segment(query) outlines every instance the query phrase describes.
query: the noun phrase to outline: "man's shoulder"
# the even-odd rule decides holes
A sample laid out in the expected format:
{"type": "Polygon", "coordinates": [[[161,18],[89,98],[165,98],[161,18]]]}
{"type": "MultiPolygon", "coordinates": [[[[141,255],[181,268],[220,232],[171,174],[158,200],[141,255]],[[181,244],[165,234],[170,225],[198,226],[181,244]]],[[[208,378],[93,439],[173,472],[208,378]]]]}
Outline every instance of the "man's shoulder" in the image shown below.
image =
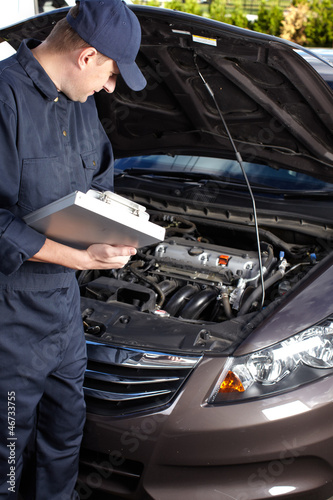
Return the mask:
{"type": "Polygon", "coordinates": [[[3,78],[12,73],[12,71],[17,71],[17,69],[18,63],[16,54],[13,55],[1,61],[0,62],[0,77],[3,78]]]}
{"type": "Polygon", "coordinates": [[[19,82],[18,78],[18,73],[22,73],[22,69],[16,58],[16,54],[10,57],[1,61],[0,62],[0,89],[4,89],[7,85],[15,87],[19,82]]]}
{"type": "Polygon", "coordinates": [[[15,100],[14,95],[16,91],[19,92],[20,83],[20,79],[18,77],[18,73],[21,72],[20,65],[17,60],[15,55],[14,55],[0,62],[0,101],[4,102],[10,106],[14,104],[15,100]]]}

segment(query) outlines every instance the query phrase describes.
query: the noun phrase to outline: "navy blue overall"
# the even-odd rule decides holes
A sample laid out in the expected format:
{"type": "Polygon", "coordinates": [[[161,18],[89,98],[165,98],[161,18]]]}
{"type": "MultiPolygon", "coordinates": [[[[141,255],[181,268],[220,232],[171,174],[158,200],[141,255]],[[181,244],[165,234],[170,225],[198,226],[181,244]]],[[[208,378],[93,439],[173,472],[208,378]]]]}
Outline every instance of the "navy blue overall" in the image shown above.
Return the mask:
{"type": "Polygon", "coordinates": [[[73,272],[45,273],[44,265],[40,265],[40,273],[23,270],[16,273],[15,279],[0,278],[0,312],[1,324],[0,347],[1,380],[0,389],[0,424],[2,440],[0,449],[1,475],[0,498],[17,498],[22,466],[23,451],[31,438],[35,441],[36,453],[36,472],[32,469],[31,491],[23,491],[25,500],[71,499],[77,475],[78,455],[85,416],[85,408],[82,390],[82,385],[86,362],[86,351],[81,319],[78,307],[78,290],[75,276],[73,272]]]}
{"type": "Polygon", "coordinates": [[[77,474],[78,455],[85,415],[82,385],[86,357],[79,303],[79,294],[74,272],[61,266],[27,261],[44,245],[45,237],[26,225],[22,219],[24,215],[77,190],[85,192],[92,187],[99,190],[113,190],[113,157],[112,148],[98,119],[95,103],[92,97],[85,103],[73,102],[58,90],[30,51],[38,42],[30,40],[21,44],[17,54],[0,63],[0,318],[0,499],[17,499],[23,461],[23,450],[29,451],[28,459],[23,468],[23,477],[29,469],[28,480],[23,482],[25,500],[70,500],[77,497],[73,490],[77,474]]]}

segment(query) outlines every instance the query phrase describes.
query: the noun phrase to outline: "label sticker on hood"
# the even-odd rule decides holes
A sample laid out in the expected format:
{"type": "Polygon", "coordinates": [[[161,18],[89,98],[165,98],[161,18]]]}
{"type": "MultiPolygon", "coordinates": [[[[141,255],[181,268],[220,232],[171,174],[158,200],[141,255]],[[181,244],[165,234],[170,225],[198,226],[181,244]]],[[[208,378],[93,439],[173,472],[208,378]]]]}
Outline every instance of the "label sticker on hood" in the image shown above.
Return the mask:
{"type": "Polygon", "coordinates": [[[196,35],[192,35],[192,40],[195,42],[201,43],[214,46],[217,46],[217,40],[212,38],[204,37],[196,35]]]}

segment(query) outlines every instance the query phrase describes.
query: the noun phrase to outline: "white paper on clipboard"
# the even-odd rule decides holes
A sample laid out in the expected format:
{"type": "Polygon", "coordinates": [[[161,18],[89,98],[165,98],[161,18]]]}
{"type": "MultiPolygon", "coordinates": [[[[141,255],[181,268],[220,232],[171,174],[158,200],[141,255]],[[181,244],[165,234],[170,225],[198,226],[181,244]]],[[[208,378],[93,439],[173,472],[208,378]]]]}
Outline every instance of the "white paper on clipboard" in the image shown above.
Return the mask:
{"type": "Polygon", "coordinates": [[[51,239],[82,250],[95,243],[121,244],[133,246],[138,248],[163,241],[165,236],[165,229],[160,226],[149,221],[149,215],[144,207],[114,193],[107,192],[105,193],[91,190],[86,193],[76,191],[52,203],[25,216],[24,221],[30,226],[51,239]]]}

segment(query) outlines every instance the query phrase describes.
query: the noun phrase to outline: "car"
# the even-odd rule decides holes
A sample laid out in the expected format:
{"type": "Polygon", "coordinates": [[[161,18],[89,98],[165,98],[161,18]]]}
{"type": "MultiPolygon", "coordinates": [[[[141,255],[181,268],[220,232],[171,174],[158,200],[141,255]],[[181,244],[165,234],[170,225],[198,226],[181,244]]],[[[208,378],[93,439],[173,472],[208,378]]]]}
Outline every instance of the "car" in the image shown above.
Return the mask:
{"type": "MultiPolygon", "coordinates": [[[[332,65],[325,58],[287,41],[197,16],[161,8],[131,5],[142,25],[142,42],[137,61],[146,77],[148,86],[140,92],[132,92],[119,77],[114,94],[101,93],[94,95],[102,123],[112,143],[115,156],[115,191],[133,207],[145,207],[151,222],[165,229],[165,239],[141,248],[121,270],[80,272],[77,276],[81,291],[82,316],[87,340],[88,363],[84,385],[88,416],[81,451],[78,487],[81,498],[121,498],[131,500],[230,500],[267,500],[273,497],[285,500],[325,500],[333,494],[333,123],[332,65]]],[[[0,36],[16,49],[23,37],[45,38],[54,23],[66,14],[67,7],[0,31],[0,36]]]]}

